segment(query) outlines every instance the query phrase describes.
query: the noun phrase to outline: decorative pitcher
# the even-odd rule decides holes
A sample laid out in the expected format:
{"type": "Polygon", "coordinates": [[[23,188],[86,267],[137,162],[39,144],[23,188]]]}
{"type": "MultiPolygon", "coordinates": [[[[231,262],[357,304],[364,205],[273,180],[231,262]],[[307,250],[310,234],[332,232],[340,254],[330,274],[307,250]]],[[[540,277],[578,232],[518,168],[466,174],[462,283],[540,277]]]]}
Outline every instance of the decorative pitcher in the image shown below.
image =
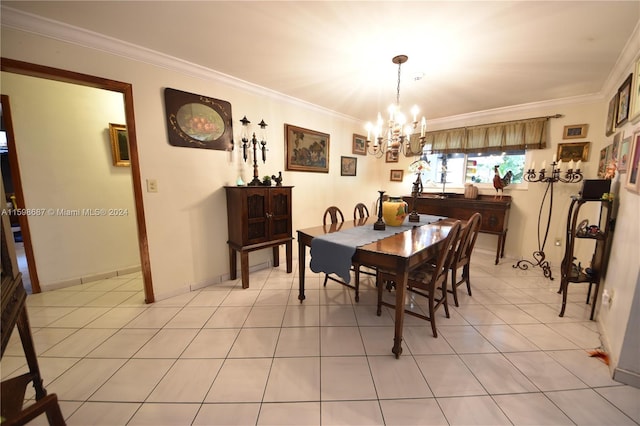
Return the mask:
{"type": "Polygon", "coordinates": [[[383,202],[383,218],[385,223],[390,226],[400,226],[403,222],[408,213],[408,204],[399,197],[389,197],[388,200],[383,202]]]}
{"type": "Polygon", "coordinates": [[[470,183],[465,183],[464,198],[469,199],[477,199],[478,197],[478,187],[470,183]]]}

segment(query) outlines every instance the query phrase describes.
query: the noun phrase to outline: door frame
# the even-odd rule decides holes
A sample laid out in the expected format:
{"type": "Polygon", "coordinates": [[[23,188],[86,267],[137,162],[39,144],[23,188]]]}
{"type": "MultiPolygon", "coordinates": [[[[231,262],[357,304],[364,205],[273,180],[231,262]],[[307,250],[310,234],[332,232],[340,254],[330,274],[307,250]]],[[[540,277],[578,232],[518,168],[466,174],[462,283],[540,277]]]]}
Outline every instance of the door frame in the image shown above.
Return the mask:
{"type": "MultiPolygon", "coordinates": [[[[125,114],[130,153],[132,180],[141,266],[144,287],[145,303],[151,303],[155,301],[152,283],[151,269],[148,246],[148,239],[144,212],[143,193],[136,136],[132,84],[56,68],[0,57],[0,70],[17,74],[41,78],[123,93],[125,114]]],[[[26,208],[24,198],[13,134],[13,129],[8,133],[9,157],[16,198],[20,208],[26,208]]],[[[27,217],[21,215],[20,220],[32,284],[33,292],[40,292],[40,288],[36,270],[27,217]]],[[[3,103],[9,104],[9,98],[3,95],[3,103]]]]}

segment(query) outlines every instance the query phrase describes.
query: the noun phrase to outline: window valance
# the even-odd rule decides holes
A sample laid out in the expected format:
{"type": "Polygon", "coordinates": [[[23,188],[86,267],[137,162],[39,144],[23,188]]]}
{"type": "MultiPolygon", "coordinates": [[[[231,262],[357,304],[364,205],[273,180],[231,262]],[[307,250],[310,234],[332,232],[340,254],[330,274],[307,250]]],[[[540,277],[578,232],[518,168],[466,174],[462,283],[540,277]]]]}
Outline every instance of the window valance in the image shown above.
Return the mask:
{"type": "MultiPolygon", "coordinates": [[[[562,115],[557,115],[486,124],[433,131],[425,133],[425,145],[431,147],[431,151],[437,153],[471,153],[528,149],[542,149],[546,148],[548,128],[548,122],[550,118],[557,118],[562,115]]],[[[418,135],[411,136],[417,139],[418,135]]]]}

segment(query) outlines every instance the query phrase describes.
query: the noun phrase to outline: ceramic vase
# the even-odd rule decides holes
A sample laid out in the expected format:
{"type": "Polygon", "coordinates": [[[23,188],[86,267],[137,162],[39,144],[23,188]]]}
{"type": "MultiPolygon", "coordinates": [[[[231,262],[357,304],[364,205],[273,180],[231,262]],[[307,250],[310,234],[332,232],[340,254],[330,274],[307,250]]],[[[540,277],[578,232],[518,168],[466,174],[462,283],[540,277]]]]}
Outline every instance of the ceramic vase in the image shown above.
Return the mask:
{"type": "Polygon", "coordinates": [[[385,223],[389,226],[400,226],[403,222],[408,213],[408,204],[399,197],[389,197],[388,200],[383,202],[383,218],[385,223]]]}

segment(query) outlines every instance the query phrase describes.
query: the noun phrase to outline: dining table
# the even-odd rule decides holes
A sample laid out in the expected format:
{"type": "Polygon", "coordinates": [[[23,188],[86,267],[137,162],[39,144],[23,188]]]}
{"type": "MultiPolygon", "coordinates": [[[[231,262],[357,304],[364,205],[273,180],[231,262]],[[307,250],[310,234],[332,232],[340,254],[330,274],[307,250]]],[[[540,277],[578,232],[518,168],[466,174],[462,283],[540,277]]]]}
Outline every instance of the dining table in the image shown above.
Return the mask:
{"type": "MultiPolygon", "coordinates": [[[[374,230],[373,225],[377,218],[369,217],[297,230],[299,273],[299,299],[301,304],[305,299],[306,248],[311,248],[310,268],[313,272],[336,273],[334,262],[355,270],[363,266],[395,272],[397,278],[395,300],[395,326],[392,352],[398,359],[402,353],[403,326],[405,306],[405,292],[410,271],[427,261],[436,257],[441,249],[455,219],[445,218],[437,216],[420,215],[420,222],[405,222],[399,227],[391,227],[387,225],[385,231],[374,230]],[[317,248],[324,246],[323,251],[317,248]],[[353,253],[349,261],[348,255],[353,253]],[[319,257],[323,259],[313,259],[319,257]]],[[[359,274],[355,274],[356,288],[359,283],[359,274]]]]}

